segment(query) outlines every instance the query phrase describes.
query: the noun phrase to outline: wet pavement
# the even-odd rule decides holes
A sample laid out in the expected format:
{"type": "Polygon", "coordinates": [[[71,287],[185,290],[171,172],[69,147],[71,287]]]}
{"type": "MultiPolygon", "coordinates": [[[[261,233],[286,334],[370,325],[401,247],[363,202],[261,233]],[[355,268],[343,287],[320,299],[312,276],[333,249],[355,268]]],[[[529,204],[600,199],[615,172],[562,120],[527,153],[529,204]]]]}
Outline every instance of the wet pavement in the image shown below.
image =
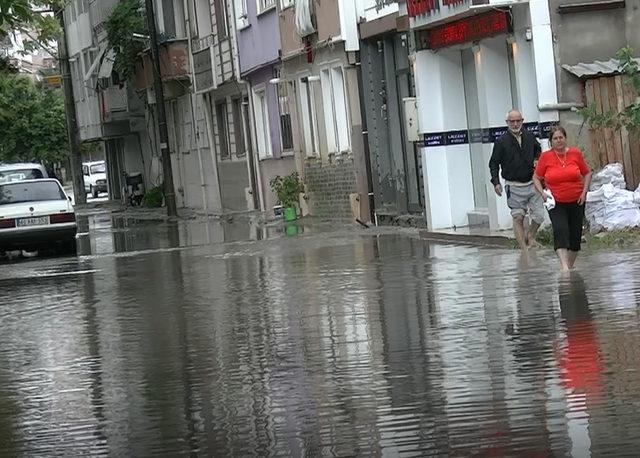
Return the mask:
{"type": "Polygon", "coordinates": [[[127,220],[99,212],[84,219],[77,258],[41,258],[0,262],[0,456],[180,456],[428,456],[637,456],[640,443],[640,261],[640,252],[584,253],[577,273],[559,277],[552,252],[539,251],[527,267],[514,250],[434,244],[419,239],[414,232],[327,226],[263,227],[243,218],[232,221],[197,220],[177,223],[127,220]]]}

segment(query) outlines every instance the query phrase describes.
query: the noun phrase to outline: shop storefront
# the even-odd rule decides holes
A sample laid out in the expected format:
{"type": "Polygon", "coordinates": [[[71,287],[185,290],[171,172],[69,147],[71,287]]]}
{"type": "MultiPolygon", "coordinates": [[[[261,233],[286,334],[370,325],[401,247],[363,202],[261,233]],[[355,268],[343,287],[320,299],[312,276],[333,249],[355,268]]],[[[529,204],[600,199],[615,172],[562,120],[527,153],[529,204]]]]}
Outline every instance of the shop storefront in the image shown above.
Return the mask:
{"type": "Polygon", "coordinates": [[[416,45],[414,67],[420,126],[423,139],[420,144],[425,187],[426,224],[432,229],[481,225],[487,225],[492,229],[508,229],[512,224],[505,197],[496,196],[489,181],[488,164],[494,141],[506,131],[505,114],[512,108],[520,109],[525,119],[525,128],[539,134],[558,120],[556,83],[548,5],[540,0],[528,2],[510,2],[510,7],[495,8],[490,2],[438,0],[442,2],[413,2],[407,4],[416,45]],[[422,9],[414,9],[417,3],[422,9]]]}

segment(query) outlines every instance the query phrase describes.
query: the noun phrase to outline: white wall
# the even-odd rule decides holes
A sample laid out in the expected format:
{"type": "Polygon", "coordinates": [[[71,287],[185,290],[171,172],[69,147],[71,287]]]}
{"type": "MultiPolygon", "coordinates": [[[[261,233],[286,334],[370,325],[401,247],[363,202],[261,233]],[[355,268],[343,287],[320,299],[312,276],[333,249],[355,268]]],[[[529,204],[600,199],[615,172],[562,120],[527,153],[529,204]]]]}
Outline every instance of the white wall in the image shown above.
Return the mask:
{"type": "MultiPolygon", "coordinates": [[[[432,230],[468,225],[468,213],[474,209],[473,188],[469,144],[428,147],[421,149],[425,187],[425,198],[428,228],[432,230]]],[[[467,129],[466,108],[463,87],[461,56],[459,51],[442,50],[437,53],[425,50],[416,53],[416,87],[420,125],[422,133],[467,129]]]]}
{"type": "Polygon", "coordinates": [[[397,2],[387,5],[383,6],[381,9],[377,10],[376,0],[354,0],[357,2],[358,16],[360,18],[364,17],[366,21],[372,21],[383,17],[387,15],[395,13],[399,11],[399,6],[397,2]]]}
{"type": "Polygon", "coordinates": [[[359,42],[358,21],[357,8],[355,0],[339,0],[338,2],[340,14],[341,35],[345,43],[345,51],[355,51],[359,50],[359,42]]]}
{"type": "MultiPolygon", "coordinates": [[[[476,54],[476,64],[478,84],[478,92],[482,122],[483,127],[494,127],[505,126],[506,113],[513,107],[507,49],[507,44],[504,35],[490,39],[482,40],[476,54]]],[[[512,225],[512,219],[506,203],[506,195],[504,194],[500,197],[496,195],[491,184],[487,181],[488,206],[491,229],[509,229],[512,225]]],[[[483,144],[486,167],[492,154],[493,144],[483,144]]]]}

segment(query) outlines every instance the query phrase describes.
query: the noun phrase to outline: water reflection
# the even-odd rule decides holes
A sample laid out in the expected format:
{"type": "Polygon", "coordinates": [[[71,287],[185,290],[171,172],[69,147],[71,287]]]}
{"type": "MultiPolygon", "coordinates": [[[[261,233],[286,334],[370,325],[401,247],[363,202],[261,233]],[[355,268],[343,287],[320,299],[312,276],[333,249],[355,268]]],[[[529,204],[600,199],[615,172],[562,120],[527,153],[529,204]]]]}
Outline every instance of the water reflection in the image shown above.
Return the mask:
{"type": "MultiPolygon", "coordinates": [[[[556,263],[550,253],[523,267],[514,251],[433,245],[405,236],[307,235],[265,241],[250,247],[231,243],[222,248],[146,252],[133,256],[92,256],[54,266],[55,259],[17,265],[10,276],[0,276],[0,293],[4,299],[0,314],[0,455],[107,454],[116,456],[179,455],[227,456],[282,455],[379,456],[472,455],[517,456],[627,454],[639,445],[638,375],[640,339],[638,309],[620,311],[615,303],[603,301],[616,285],[597,273],[606,267],[596,255],[585,255],[584,262],[600,268],[557,280],[547,269],[556,263]]],[[[176,247],[206,236],[202,225],[163,223],[145,229],[117,227],[112,239],[124,251],[153,246],[176,247]]],[[[638,295],[636,282],[623,288],[625,300],[638,295]]],[[[624,255],[628,268],[639,268],[639,255],[624,255]]]]}

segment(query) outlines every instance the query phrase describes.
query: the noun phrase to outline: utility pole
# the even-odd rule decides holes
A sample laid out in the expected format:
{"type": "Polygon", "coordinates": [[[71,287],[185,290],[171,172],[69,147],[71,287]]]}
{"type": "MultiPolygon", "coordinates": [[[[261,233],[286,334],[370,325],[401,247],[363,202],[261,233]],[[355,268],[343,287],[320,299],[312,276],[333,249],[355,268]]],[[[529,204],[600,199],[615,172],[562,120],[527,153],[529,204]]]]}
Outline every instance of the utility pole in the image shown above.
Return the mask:
{"type": "Polygon", "coordinates": [[[153,0],[145,0],[146,11],[150,40],[150,45],[153,69],[155,98],[160,142],[164,187],[164,191],[167,208],[167,214],[171,217],[177,216],[177,210],[171,160],[168,139],[168,130],[165,110],[163,85],[161,75],[159,49],[154,7],[153,0]]]}
{"type": "Polygon", "coordinates": [[[66,31],[66,26],[64,20],[63,10],[59,7],[54,7],[53,11],[58,17],[62,31],[61,37],[58,41],[58,59],[62,76],[62,85],[64,96],[69,145],[70,147],[70,163],[75,203],[78,204],[86,204],[86,194],[84,184],[84,178],[82,168],[82,160],[78,127],[76,113],[70,65],[68,51],[66,31]]]}

